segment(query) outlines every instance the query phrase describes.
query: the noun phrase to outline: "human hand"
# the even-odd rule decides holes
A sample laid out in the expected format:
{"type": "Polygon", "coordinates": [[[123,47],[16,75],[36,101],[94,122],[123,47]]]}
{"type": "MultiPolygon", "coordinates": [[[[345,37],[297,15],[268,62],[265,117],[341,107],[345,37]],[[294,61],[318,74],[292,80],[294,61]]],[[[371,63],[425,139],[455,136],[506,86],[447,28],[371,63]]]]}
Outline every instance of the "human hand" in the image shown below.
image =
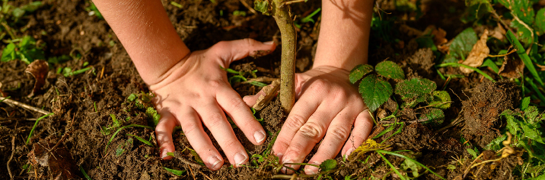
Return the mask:
{"type": "MultiPolygon", "coordinates": [[[[313,147],[323,139],[317,151],[309,161],[310,164],[319,165],[325,160],[334,158],[341,151],[343,156],[347,156],[356,148],[366,140],[372,128],[373,124],[371,117],[356,87],[349,82],[348,78],[349,72],[343,69],[330,66],[319,66],[305,72],[296,74],[296,93],[298,99],[286,120],[280,132],[272,149],[276,156],[280,158],[283,163],[302,163],[313,147]]],[[[317,174],[318,168],[309,165],[305,167],[305,174],[317,174]]],[[[244,97],[244,101],[250,105],[254,104],[258,95],[244,97]]],[[[297,170],[300,165],[286,165],[297,170]]]]}
{"type": "Polygon", "coordinates": [[[235,124],[239,127],[250,142],[257,145],[262,144],[266,138],[265,132],[259,123],[255,120],[250,109],[242,100],[239,94],[233,90],[227,80],[226,72],[219,67],[229,67],[230,63],[261,51],[272,52],[275,48],[274,43],[263,43],[250,39],[239,40],[219,42],[210,48],[205,50],[192,52],[168,70],[157,83],[150,85],[150,89],[156,94],[155,104],[161,118],[155,130],[160,149],[161,157],[165,159],[170,159],[167,153],[175,150],[172,138],[172,133],[175,126],[180,125],[189,142],[209,169],[216,170],[220,168],[224,161],[218,150],[214,147],[210,138],[204,131],[202,123],[208,128],[232,164],[236,166],[248,162],[248,155],[236,136],[225,116],[224,111],[229,115],[235,124]]]}

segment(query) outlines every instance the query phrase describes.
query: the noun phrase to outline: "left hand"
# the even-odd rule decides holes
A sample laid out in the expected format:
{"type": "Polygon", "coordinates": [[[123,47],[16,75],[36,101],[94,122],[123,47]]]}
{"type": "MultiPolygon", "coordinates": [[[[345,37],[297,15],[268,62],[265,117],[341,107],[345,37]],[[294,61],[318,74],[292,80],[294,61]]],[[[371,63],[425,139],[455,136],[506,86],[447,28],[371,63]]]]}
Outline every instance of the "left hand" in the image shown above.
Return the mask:
{"type": "MultiPolygon", "coordinates": [[[[297,101],[287,118],[280,132],[272,149],[276,156],[280,158],[282,163],[302,163],[313,148],[317,144],[323,139],[317,151],[309,161],[310,164],[319,165],[325,160],[335,158],[337,154],[341,151],[343,156],[347,156],[366,140],[372,128],[373,124],[371,117],[355,85],[351,84],[348,80],[349,72],[345,69],[329,66],[317,66],[310,70],[303,73],[297,73],[295,79],[297,101]]],[[[305,166],[305,174],[317,174],[318,168],[311,166],[305,166]]],[[[248,105],[253,105],[258,96],[248,96],[243,99],[248,105]]],[[[298,170],[299,165],[285,165],[298,170]]],[[[292,173],[288,169],[287,173],[292,173]]]]}

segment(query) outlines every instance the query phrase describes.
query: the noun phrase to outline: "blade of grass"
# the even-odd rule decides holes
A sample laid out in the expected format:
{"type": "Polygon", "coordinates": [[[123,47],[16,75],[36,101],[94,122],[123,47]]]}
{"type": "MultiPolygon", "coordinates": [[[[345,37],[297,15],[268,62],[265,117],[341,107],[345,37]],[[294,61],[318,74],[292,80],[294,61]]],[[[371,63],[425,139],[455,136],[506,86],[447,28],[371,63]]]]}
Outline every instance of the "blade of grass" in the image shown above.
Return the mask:
{"type": "Polygon", "coordinates": [[[407,159],[424,168],[429,171],[433,174],[442,179],[444,180],[446,179],[441,176],[437,174],[433,171],[424,165],[415,160],[401,154],[396,153],[384,150],[376,150],[377,153],[382,153],[396,156],[407,159]]]}
{"type": "Polygon", "coordinates": [[[389,163],[391,162],[387,160],[380,152],[376,151],[382,158],[392,169],[398,176],[400,179],[405,180],[406,180],[404,176],[401,175],[401,174],[393,164],[389,163]]]}
{"type": "Polygon", "coordinates": [[[78,167],[80,168],[80,170],[84,176],[87,180],[92,180],[85,171],[82,167],[83,166],[78,167]]]}
{"type": "Polygon", "coordinates": [[[136,124],[132,124],[130,125],[124,126],[118,129],[112,136],[108,142],[105,148],[104,152],[106,153],[106,151],[109,145],[113,140],[118,133],[122,130],[126,128],[133,127],[139,127],[144,128],[153,129],[152,127],[143,125],[136,124]]]}
{"type": "Polygon", "coordinates": [[[385,142],[392,137],[397,134],[401,133],[403,128],[404,128],[405,123],[403,122],[399,123],[400,125],[400,126],[397,131],[393,133],[388,137],[381,142],[380,144],[384,143],[385,142]]]}
{"type": "Polygon", "coordinates": [[[533,63],[529,57],[526,53],[524,48],[515,36],[511,30],[508,30],[507,34],[506,32],[507,38],[513,45],[517,49],[517,53],[521,59],[524,63],[526,67],[534,77],[540,84],[542,86],[544,86],[544,84],[537,72],[537,71],[534,66],[533,63]]]}
{"type": "Polygon", "coordinates": [[[545,102],[545,97],[541,92],[537,86],[533,81],[533,80],[527,77],[524,78],[528,85],[529,84],[530,86],[537,95],[537,96],[541,102],[545,102]]]}
{"type": "Polygon", "coordinates": [[[44,115],[37,119],[33,127],[30,132],[26,142],[25,144],[28,144],[32,135],[33,132],[37,125],[40,120],[45,118],[49,116],[54,114],[55,113],[51,113],[44,115]]]}
{"type": "Polygon", "coordinates": [[[392,124],[386,129],[382,131],[378,134],[371,139],[376,139],[389,132],[395,129],[395,128],[397,124],[398,123],[393,123],[395,124],[392,124]]]}
{"type": "Polygon", "coordinates": [[[135,138],[143,143],[152,147],[154,147],[154,145],[150,142],[149,141],[142,138],[138,136],[131,134],[127,134],[125,135],[130,136],[135,137],[135,138]]]}
{"type": "Polygon", "coordinates": [[[477,72],[482,75],[486,78],[492,81],[493,82],[497,82],[494,79],[487,74],[480,70],[480,69],[472,67],[467,65],[456,63],[445,63],[437,65],[437,67],[445,67],[449,66],[456,67],[461,67],[459,66],[466,68],[471,69],[477,72]]]}
{"type": "Polygon", "coordinates": [[[8,99],[12,97],[9,96],[7,97],[3,98],[5,99],[0,99],[0,103],[3,102],[3,101],[8,99]]]}

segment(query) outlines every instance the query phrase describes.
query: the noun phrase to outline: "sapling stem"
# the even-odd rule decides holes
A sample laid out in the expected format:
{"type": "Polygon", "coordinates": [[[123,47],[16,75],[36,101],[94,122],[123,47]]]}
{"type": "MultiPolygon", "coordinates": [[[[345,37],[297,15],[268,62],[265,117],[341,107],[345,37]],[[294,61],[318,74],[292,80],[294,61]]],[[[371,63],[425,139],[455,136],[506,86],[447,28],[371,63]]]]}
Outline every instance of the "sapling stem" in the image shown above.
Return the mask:
{"type": "Polygon", "coordinates": [[[296,35],[292,20],[289,14],[289,6],[285,5],[283,7],[283,0],[273,0],[273,16],[280,30],[281,34],[282,45],[281,66],[281,78],[280,97],[281,105],[286,113],[289,113],[293,107],[295,100],[295,77],[294,73],[295,71],[296,43],[296,35]]]}

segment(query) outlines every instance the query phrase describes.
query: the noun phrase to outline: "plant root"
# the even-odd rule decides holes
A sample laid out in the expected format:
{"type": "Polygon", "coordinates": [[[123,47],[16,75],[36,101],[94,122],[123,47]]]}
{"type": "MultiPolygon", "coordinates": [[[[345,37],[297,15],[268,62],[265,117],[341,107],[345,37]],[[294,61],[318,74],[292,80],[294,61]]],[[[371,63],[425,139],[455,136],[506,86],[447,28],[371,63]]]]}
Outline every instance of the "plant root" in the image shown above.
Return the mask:
{"type": "Polygon", "coordinates": [[[470,165],[464,172],[463,178],[465,179],[466,176],[472,168],[479,166],[481,166],[477,172],[476,175],[478,175],[480,171],[484,166],[486,163],[490,163],[500,161],[505,158],[507,158],[511,155],[516,153],[516,150],[512,147],[510,145],[512,142],[512,134],[508,132],[506,133],[508,137],[507,140],[503,141],[502,143],[504,146],[505,147],[497,151],[497,153],[502,153],[501,157],[496,159],[488,160],[475,164],[474,164],[483,154],[482,152],[470,165]]]}

